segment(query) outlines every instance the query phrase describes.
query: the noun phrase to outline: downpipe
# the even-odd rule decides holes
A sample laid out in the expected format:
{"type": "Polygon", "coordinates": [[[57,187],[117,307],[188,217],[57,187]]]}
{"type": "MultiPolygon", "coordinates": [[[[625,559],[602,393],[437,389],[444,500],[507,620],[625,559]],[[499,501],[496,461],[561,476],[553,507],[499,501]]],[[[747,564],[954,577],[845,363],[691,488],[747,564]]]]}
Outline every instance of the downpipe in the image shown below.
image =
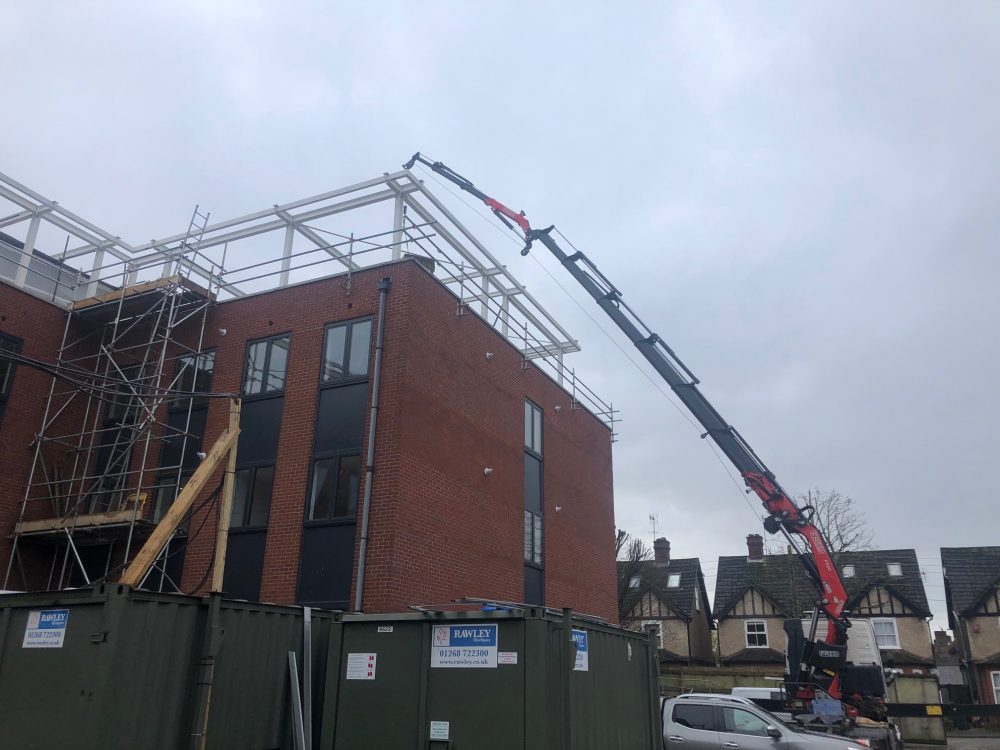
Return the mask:
{"type": "Polygon", "coordinates": [[[379,284],[379,307],[377,325],[375,359],[372,386],[372,398],[367,449],[361,532],[353,611],[361,613],[362,607],[366,559],[368,542],[370,507],[374,468],[375,442],[381,374],[381,367],[383,351],[384,323],[387,297],[391,286],[391,277],[384,277],[379,284]]]}

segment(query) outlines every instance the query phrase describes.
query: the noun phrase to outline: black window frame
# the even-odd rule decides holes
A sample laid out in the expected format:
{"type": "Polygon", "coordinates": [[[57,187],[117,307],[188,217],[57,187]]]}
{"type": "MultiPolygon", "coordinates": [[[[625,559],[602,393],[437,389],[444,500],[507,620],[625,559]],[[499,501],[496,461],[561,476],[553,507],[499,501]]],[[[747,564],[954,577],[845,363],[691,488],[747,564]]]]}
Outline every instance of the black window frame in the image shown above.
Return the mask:
{"type": "Polygon", "coordinates": [[[524,450],[525,454],[525,491],[524,504],[526,535],[529,520],[527,515],[531,514],[531,557],[524,555],[524,563],[544,570],[544,541],[545,537],[544,520],[544,464],[543,453],[544,449],[543,434],[544,430],[543,409],[530,399],[526,398],[524,402],[525,431],[527,435],[530,420],[531,443],[525,440],[524,450]],[[528,464],[533,461],[538,463],[537,509],[529,506],[529,496],[527,484],[528,464]],[[541,551],[536,557],[536,531],[535,518],[540,522],[541,551]]]}
{"type": "Polygon", "coordinates": [[[308,526],[319,526],[349,524],[356,523],[365,471],[363,456],[361,450],[342,450],[340,451],[325,451],[313,455],[309,465],[309,477],[305,503],[303,508],[304,524],[308,526]],[[339,483],[341,461],[345,459],[357,457],[359,461],[359,483],[357,495],[354,499],[354,510],[352,514],[336,516],[332,515],[320,518],[310,518],[311,507],[313,499],[313,488],[315,480],[315,467],[318,462],[336,459],[337,463],[336,475],[337,483],[334,488],[334,500],[335,500],[339,483]]]}
{"type": "Polygon", "coordinates": [[[531,417],[531,444],[526,439],[524,447],[526,452],[529,452],[541,461],[543,460],[544,446],[544,410],[530,399],[525,398],[525,415],[526,419],[525,430],[527,431],[528,427],[527,422],[527,417],[530,409],[531,417]],[[537,434],[535,429],[537,423],[537,434]],[[536,423],[536,414],[538,418],[536,423]]]}
{"type": "Polygon", "coordinates": [[[524,508],[525,539],[525,552],[524,563],[540,569],[544,569],[544,544],[545,536],[543,515],[524,508]],[[541,544],[537,543],[540,537],[541,544]]]}
{"type": "MultiPolygon", "coordinates": [[[[0,382],[0,419],[2,419],[12,389],[17,367],[15,362],[3,362],[7,367],[3,382],[0,382]]],[[[0,349],[18,354],[22,351],[23,340],[12,335],[0,332],[0,349]]]]}
{"type": "Polygon", "coordinates": [[[545,564],[544,479],[545,463],[543,458],[544,448],[544,430],[543,409],[529,398],[524,399],[524,455],[525,473],[523,506],[524,520],[523,554],[525,567],[539,571],[541,576],[541,602],[529,602],[544,606],[545,576],[545,564]],[[528,487],[529,476],[533,477],[535,472],[529,472],[529,466],[537,462],[537,494],[533,489],[528,487]]]}
{"type": "Polygon", "coordinates": [[[248,340],[244,352],[244,367],[242,372],[241,393],[243,400],[254,400],[282,396],[286,390],[291,354],[291,347],[292,331],[286,331],[270,336],[248,340]],[[287,338],[288,344],[286,352],[285,368],[282,380],[282,388],[267,390],[266,386],[270,377],[270,367],[273,348],[273,342],[287,338]],[[251,348],[259,344],[267,344],[263,366],[262,391],[253,393],[247,392],[250,359],[249,355],[251,348]]]}
{"type": "Polygon", "coordinates": [[[269,527],[270,512],[273,506],[276,475],[276,460],[268,460],[241,465],[236,468],[234,474],[234,496],[233,500],[235,512],[236,499],[235,494],[237,482],[236,475],[243,471],[251,471],[251,476],[247,491],[247,499],[244,505],[242,516],[239,524],[236,523],[235,514],[231,515],[229,529],[230,533],[266,531],[269,527]],[[257,481],[258,470],[272,468],[271,493],[268,503],[267,518],[263,525],[249,525],[248,522],[253,512],[253,499],[257,481]]]}
{"type": "Polygon", "coordinates": [[[189,353],[178,356],[175,373],[174,388],[179,393],[169,402],[168,411],[184,411],[188,409],[188,402],[190,398],[192,409],[207,408],[209,400],[207,396],[190,395],[199,393],[198,389],[185,391],[182,386],[182,371],[187,366],[183,363],[188,360],[194,360],[194,376],[191,384],[193,389],[197,389],[200,363],[203,359],[211,358],[211,367],[208,371],[208,387],[211,388],[217,356],[217,348],[211,348],[195,353],[189,353]]]}
{"type": "Polygon", "coordinates": [[[328,387],[367,381],[371,376],[372,338],[375,329],[374,320],[370,315],[353,319],[328,323],[324,326],[324,330],[320,361],[320,369],[319,373],[320,387],[328,387]],[[368,352],[366,359],[366,369],[363,375],[346,374],[334,377],[326,377],[327,348],[328,340],[331,331],[337,328],[346,328],[343,355],[345,369],[349,364],[354,342],[354,326],[364,323],[369,323],[369,330],[367,341],[368,352]]]}

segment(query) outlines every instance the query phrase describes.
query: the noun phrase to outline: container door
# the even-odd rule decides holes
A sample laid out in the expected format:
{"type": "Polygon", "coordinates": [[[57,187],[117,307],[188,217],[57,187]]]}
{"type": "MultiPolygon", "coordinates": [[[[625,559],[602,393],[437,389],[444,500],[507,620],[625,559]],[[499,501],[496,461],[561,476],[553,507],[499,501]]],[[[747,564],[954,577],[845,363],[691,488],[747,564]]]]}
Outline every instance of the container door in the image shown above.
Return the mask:
{"type": "Polygon", "coordinates": [[[360,748],[377,748],[381,750],[413,750],[419,727],[419,714],[421,677],[426,667],[422,664],[424,623],[366,620],[344,622],[342,649],[338,675],[328,675],[327,686],[336,681],[338,688],[334,749],[339,750],[356,750],[360,748]]]}
{"type": "Polygon", "coordinates": [[[524,621],[518,620],[471,623],[462,620],[451,620],[431,625],[430,643],[431,653],[428,683],[427,726],[422,728],[431,739],[429,747],[453,750],[511,750],[525,747],[525,650],[524,621]]]}

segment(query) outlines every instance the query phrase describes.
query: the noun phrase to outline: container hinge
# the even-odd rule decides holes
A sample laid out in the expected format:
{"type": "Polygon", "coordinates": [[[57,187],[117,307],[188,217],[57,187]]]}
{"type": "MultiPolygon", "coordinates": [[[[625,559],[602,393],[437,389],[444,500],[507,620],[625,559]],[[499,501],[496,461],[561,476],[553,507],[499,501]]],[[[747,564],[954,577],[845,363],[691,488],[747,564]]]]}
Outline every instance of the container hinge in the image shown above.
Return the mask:
{"type": "Polygon", "coordinates": [[[89,637],[90,642],[95,643],[102,643],[107,641],[108,631],[98,631],[100,632],[91,633],[89,637]]]}

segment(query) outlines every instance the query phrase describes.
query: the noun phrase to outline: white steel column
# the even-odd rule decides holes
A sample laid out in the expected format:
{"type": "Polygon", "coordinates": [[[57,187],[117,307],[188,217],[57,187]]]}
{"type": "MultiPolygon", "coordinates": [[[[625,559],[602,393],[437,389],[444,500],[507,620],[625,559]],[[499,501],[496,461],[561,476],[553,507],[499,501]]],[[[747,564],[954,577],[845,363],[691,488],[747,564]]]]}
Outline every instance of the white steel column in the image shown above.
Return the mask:
{"type": "Polygon", "coordinates": [[[95,251],[94,256],[90,279],[85,292],[85,297],[93,297],[97,295],[100,275],[105,253],[102,246],[95,251]]]}
{"type": "Polygon", "coordinates": [[[403,230],[404,204],[402,193],[397,193],[394,203],[394,228],[392,254],[392,259],[397,260],[401,258],[402,254],[403,230]]]}
{"type": "Polygon", "coordinates": [[[292,259],[295,230],[295,226],[290,222],[286,227],[285,232],[282,261],[281,264],[281,272],[279,278],[279,287],[287,286],[289,279],[289,273],[292,259]]]}
{"type": "Polygon", "coordinates": [[[15,284],[19,287],[24,287],[26,284],[26,280],[41,219],[40,213],[35,212],[31,218],[21,254],[20,264],[17,270],[15,278],[15,284]]]}

